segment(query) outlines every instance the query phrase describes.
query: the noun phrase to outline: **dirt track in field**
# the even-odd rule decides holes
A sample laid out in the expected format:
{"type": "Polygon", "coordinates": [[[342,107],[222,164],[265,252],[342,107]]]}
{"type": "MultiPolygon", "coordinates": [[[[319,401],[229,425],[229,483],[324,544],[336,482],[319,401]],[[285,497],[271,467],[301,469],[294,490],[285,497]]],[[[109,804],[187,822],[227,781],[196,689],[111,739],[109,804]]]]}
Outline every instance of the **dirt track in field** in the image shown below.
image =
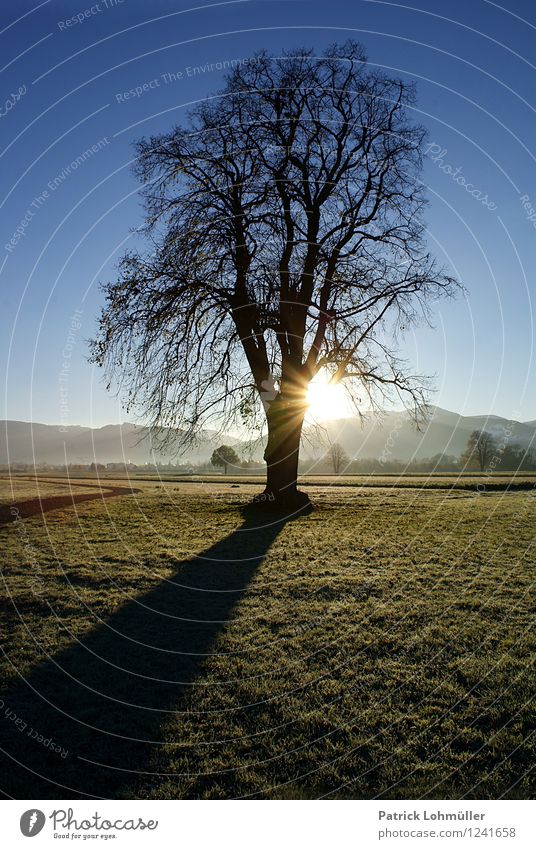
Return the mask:
{"type": "MultiPolygon", "coordinates": [[[[45,514],[54,510],[73,507],[78,504],[98,499],[105,499],[138,492],[142,490],[123,486],[107,486],[103,489],[97,484],[74,482],[61,482],[53,481],[54,486],[78,487],[87,487],[94,491],[87,493],[70,493],[65,495],[38,497],[6,505],[0,505],[0,526],[8,525],[17,520],[45,514]]],[[[30,478],[38,483],[38,479],[30,478]]]]}

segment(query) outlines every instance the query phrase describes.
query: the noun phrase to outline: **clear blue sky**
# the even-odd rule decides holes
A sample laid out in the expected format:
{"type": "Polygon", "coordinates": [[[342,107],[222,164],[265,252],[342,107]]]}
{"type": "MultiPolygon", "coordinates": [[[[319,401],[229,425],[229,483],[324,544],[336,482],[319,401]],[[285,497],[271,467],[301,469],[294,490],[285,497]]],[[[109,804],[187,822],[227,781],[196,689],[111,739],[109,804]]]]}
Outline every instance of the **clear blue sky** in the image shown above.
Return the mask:
{"type": "Polygon", "coordinates": [[[418,84],[417,121],[426,124],[437,160],[427,159],[424,175],[431,201],[428,216],[430,245],[468,287],[468,298],[439,306],[433,331],[420,327],[407,341],[407,356],[416,368],[437,376],[437,405],[465,414],[490,413],[527,420],[536,418],[534,343],[536,247],[536,8],[531,0],[508,0],[507,6],[481,0],[413,0],[414,5],[372,0],[284,0],[250,1],[225,3],[124,0],[26,2],[2,4],[0,13],[2,80],[0,103],[1,210],[0,279],[0,358],[3,390],[1,418],[97,426],[126,419],[117,400],[107,395],[98,372],[88,365],[85,340],[93,335],[101,300],[98,283],[113,276],[114,264],[142,219],[136,183],[130,169],[132,142],[142,135],[159,132],[182,120],[189,104],[221,88],[224,72],[201,70],[207,64],[247,56],[264,47],[276,54],[285,47],[314,45],[320,51],[327,43],[352,37],[364,42],[371,63],[418,84]],[[482,197],[474,197],[447,172],[446,165],[459,172],[482,197]],[[146,83],[142,96],[124,99],[124,92],[146,83]],[[76,168],[69,164],[97,145],[76,168]],[[81,311],[80,321],[70,321],[76,309],[81,311]],[[82,16],[69,26],[66,19],[82,16]]]}

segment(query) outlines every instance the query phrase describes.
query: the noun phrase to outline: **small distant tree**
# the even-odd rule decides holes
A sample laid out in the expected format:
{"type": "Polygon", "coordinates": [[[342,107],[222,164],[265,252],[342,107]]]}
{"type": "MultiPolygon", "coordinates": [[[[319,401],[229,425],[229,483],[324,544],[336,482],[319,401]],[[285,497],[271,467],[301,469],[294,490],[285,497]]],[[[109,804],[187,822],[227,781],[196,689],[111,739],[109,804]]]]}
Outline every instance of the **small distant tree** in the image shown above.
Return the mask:
{"type": "Polygon", "coordinates": [[[222,445],[214,451],[211,458],[211,463],[213,466],[223,468],[226,476],[228,465],[238,466],[240,464],[240,460],[235,450],[230,445],[222,445]]]}
{"type": "Polygon", "coordinates": [[[342,468],[347,466],[349,459],[343,447],[338,442],[334,442],[331,446],[328,452],[328,457],[332,466],[334,474],[339,475],[341,472],[342,468]]]}
{"type": "Polygon", "coordinates": [[[460,464],[463,466],[470,466],[477,463],[481,471],[484,471],[489,464],[496,450],[495,442],[491,434],[486,431],[475,430],[470,435],[465,449],[460,458],[460,464]]]}

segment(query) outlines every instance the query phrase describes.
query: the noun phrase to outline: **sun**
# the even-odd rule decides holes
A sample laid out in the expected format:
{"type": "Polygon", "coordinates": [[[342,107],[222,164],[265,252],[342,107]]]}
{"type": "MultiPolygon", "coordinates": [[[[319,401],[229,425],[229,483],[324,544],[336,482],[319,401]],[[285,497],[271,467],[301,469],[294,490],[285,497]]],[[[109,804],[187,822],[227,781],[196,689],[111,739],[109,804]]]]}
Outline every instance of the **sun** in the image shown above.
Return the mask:
{"type": "Polygon", "coordinates": [[[309,422],[315,422],[334,419],[347,418],[355,414],[352,410],[349,398],[341,384],[330,384],[327,376],[318,374],[310,384],[307,395],[308,407],[306,418],[309,422]]]}

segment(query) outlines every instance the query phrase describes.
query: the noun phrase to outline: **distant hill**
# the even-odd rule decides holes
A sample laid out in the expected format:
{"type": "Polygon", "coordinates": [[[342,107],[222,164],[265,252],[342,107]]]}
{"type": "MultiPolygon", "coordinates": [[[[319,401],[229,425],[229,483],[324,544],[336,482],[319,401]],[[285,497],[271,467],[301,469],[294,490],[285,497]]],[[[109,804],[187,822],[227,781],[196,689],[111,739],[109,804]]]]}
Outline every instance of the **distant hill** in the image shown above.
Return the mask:
{"type": "MultiPolygon", "coordinates": [[[[506,435],[508,444],[536,447],[536,421],[522,423],[495,416],[463,416],[435,407],[428,422],[419,433],[405,413],[388,412],[380,420],[371,418],[362,423],[359,418],[353,418],[325,421],[317,426],[308,425],[304,430],[303,456],[320,457],[332,441],[340,442],[350,458],[379,458],[386,448],[391,458],[405,461],[443,454],[459,456],[465,448],[469,434],[476,429],[488,429],[500,443],[506,435]]],[[[130,462],[139,465],[157,462],[182,461],[171,449],[161,454],[146,428],[129,423],[94,428],[71,426],[62,429],[58,426],[15,421],[0,422],[0,464],[15,463],[45,464],[130,462]]],[[[216,438],[213,432],[208,431],[196,447],[187,451],[184,458],[195,464],[208,461],[214,448],[225,442],[245,451],[246,458],[249,443],[228,435],[216,438]]],[[[257,443],[253,456],[261,457],[262,443],[257,443]]]]}
{"type": "MultiPolygon", "coordinates": [[[[91,463],[128,462],[138,465],[149,463],[174,461],[181,462],[181,458],[171,449],[161,453],[153,442],[147,429],[130,423],[93,428],[74,426],[62,428],[58,426],[15,421],[0,422],[0,464],[14,463],[85,464],[91,463]]],[[[196,448],[187,452],[188,459],[193,462],[203,462],[210,458],[212,452],[222,441],[221,437],[215,443],[212,433],[208,432],[196,448]]],[[[227,442],[234,444],[237,440],[228,436],[227,442]]]]}
{"type": "Polygon", "coordinates": [[[324,422],[316,428],[308,427],[305,432],[304,453],[314,456],[320,454],[323,446],[335,441],[339,442],[351,458],[365,458],[380,457],[385,449],[391,452],[389,457],[406,461],[442,454],[459,456],[466,446],[469,435],[473,430],[487,430],[501,443],[506,436],[508,445],[516,444],[526,448],[530,446],[536,448],[536,422],[522,423],[496,416],[464,416],[436,407],[431,409],[431,417],[419,433],[405,413],[387,412],[380,420],[371,418],[361,423],[358,417],[324,422]]]}

